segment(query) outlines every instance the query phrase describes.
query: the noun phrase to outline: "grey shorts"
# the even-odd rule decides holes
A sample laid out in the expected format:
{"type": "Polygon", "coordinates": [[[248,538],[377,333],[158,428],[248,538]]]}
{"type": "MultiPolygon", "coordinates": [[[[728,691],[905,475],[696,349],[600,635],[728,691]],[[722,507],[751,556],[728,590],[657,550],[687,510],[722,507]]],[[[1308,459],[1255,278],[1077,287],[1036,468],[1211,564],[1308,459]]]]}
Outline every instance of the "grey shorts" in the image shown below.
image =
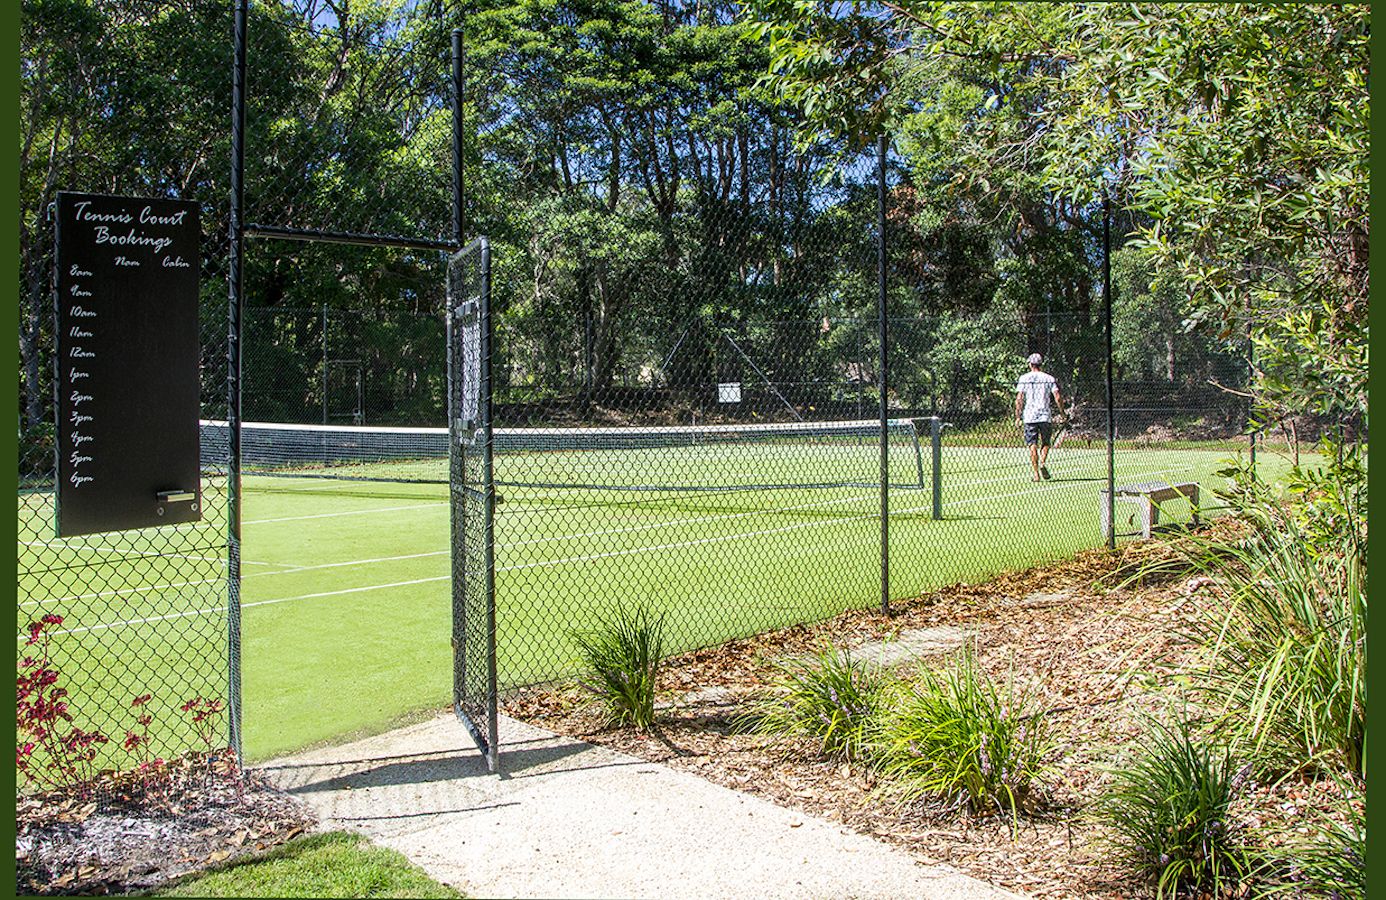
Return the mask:
{"type": "Polygon", "coordinates": [[[1024,424],[1024,442],[1027,446],[1032,445],[1050,447],[1053,427],[1052,422],[1043,421],[1041,422],[1028,422],[1024,424]]]}

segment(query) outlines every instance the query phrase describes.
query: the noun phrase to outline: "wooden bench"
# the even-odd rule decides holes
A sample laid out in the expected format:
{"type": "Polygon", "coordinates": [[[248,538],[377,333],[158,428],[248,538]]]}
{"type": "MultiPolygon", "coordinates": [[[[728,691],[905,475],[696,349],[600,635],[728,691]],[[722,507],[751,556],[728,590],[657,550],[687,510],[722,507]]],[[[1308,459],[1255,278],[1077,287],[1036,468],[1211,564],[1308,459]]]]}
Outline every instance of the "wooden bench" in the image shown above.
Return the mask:
{"type": "MultiPolygon", "coordinates": [[[[1159,503],[1174,499],[1185,499],[1191,504],[1193,524],[1198,524],[1199,485],[1195,483],[1171,484],[1160,480],[1119,486],[1115,489],[1116,501],[1135,505],[1137,514],[1141,515],[1141,533],[1144,538],[1151,538],[1153,527],[1159,522],[1159,503]]],[[[1100,490],[1102,532],[1104,536],[1111,535],[1113,526],[1109,517],[1113,508],[1108,499],[1108,490],[1100,490]]]]}

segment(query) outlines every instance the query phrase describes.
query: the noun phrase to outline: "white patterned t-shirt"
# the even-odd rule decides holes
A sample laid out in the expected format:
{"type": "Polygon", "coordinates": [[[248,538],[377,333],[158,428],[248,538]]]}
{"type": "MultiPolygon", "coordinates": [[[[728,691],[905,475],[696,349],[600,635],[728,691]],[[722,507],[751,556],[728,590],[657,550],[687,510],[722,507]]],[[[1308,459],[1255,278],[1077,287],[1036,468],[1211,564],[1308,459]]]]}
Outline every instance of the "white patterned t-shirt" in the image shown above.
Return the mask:
{"type": "Polygon", "coordinates": [[[1024,397],[1023,423],[1047,422],[1051,420],[1051,400],[1058,383],[1054,377],[1046,373],[1032,370],[1021,376],[1017,384],[1017,393],[1024,397]]]}

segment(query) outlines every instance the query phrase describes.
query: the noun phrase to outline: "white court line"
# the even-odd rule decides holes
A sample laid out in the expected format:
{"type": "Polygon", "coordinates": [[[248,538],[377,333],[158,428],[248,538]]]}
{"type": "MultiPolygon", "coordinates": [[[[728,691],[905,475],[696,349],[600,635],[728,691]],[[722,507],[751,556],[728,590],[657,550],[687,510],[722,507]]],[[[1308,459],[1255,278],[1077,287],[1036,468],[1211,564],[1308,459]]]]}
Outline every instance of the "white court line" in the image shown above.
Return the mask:
{"type": "Polygon", "coordinates": [[[556,560],[548,560],[496,568],[497,572],[513,571],[547,567],[575,562],[584,562],[630,555],[654,551],[696,546],[743,538],[764,536],[809,528],[877,518],[879,514],[866,514],[857,516],[841,517],[816,522],[802,523],[775,529],[769,529],[666,544],[635,548],[607,553],[569,557],[556,560]]]}
{"type": "MultiPolygon", "coordinates": [[[[1053,484],[1007,494],[956,500],[942,505],[946,507],[967,505],[980,502],[1026,496],[1041,492],[1053,491],[1077,487],[1076,483],[1062,483],[1060,484],[1053,484]]],[[[1169,474],[1169,469],[1127,474],[1123,478],[1141,478],[1169,474]]]]}
{"type": "MultiPolygon", "coordinates": [[[[54,635],[66,635],[105,630],[131,625],[135,625],[205,615],[212,613],[225,612],[225,608],[211,610],[198,610],[130,620],[59,630],[44,633],[54,635]]],[[[22,640],[27,638],[26,632],[19,635],[22,640]]]]}
{"type": "MultiPolygon", "coordinates": [[[[642,525],[635,525],[619,528],[496,544],[497,548],[506,548],[616,534],[648,530],[665,527],[707,522],[722,521],[789,511],[793,511],[856,502],[870,498],[876,495],[861,495],[851,497],[785,507],[777,507],[753,511],[683,519],[670,520],[642,525]]],[[[646,512],[637,508],[636,512],[646,512]]]]}
{"type": "Polygon", "coordinates": [[[448,508],[446,500],[441,499],[431,503],[394,507],[374,508],[308,515],[292,516],[246,521],[243,525],[256,525],[348,516],[429,508],[448,508]]]}
{"type": "MultiPolygon", "coordinates": [[[[766,536],[826,525],[834,525],[854,521],[877,519],[879,514],[872,513],[782,527],[680,542],[522,564],[496,568],[497,572],[516,571],[634,555],[642,553],[710,544],[743,538],[766,536]]],[[[449,574],[427,578],[259,601],[240,605],[242,609],[312,599],[444,581],[452,578],[449,574]]],[[[173,619],[224,612],[222,608],[121,621],[52,632],[52,634],[72,634],[173,619]]],[[[958,505],[1034,494],[1035,490],[959,501],[947,505],[958,505]]],[[[1151,472],[1135,473],[1125,477],[1143,477],[1165,474],[1166,469],[1151,472]]],[[[1073,487],[1069,483],[1044,487],[1037,490],[1050,491],[1073,487]]],[[[930,507],[907,508],[901,512],[922,511],[930,507]]],[[[26,635],[19,633],[21,640],[26,635]]]]}
{"type": "MultiPolygon", "coordinates": [[[[42,541],[21,541],[20,543],[28,546],[51,547],[58,549],[89,550],[100,553],[118,554],[145,557],[161,557],[222,563],[226,563],[228,559],[224,556],[213,557],[153,551],[101,547],[86,545],[65,545],[42,541]]],[[[285,567],[285,564],[242,560],[242,565],[285,567]]]]}
{"type": "MultiPolygon", "coordinates": [[[[257,607],[289,602],[421,584],[451,579],[451,574],[440,576],[394,583],[361,587],[246,603],[239,605],[242,610],[257,607]]],[[[120,621],[48,632],[54,635],[75,634],[188,617],[225,613],[226,607],[189,611],[159,616],[120,621]]],[[[27,633],[20,633],[19,637],[23,639],[27,638],[27,633]]]]}
{"type": "Polygon", "coordinates": [[[47,547],[75,550],[88,550],[99,553],[121,554],[131,556],[146,556],[175,558],[200,561],[225,562],[225,557],[210,557],[185,554],[127,549],[111,548],[78,544],[68,545],[45,541],[20,541],[24,546],[47,547]]]}
{"type": "MultiPolygon", "coordinates": [[[[46,605],[50,603],[62,603],[162,590],[178,587],[217,583],[223,583],[225,579],[217,578],[128,588],[20,603],[18,607],[46,605]]],[[[283,571],[253,573],[243,576],[242,580],[267,576],[279,575],[330,568],[435,556],[447,554],[449,550],[444,550],[409,555],[306,566],[285,567],[283,571]]],[[[263,565],[281,566],[284,564],[264,563],[263,565]]]]}
{"type": "Polygon", "coordinates": [[[53,603],[65,603],[131,594],[138,594],[149,591],[160,591],[172,588],[208,584],[225,584],[226,578],[214,578],[127,588],[41,600],[25,601],[18,604],[19,609],[29,606],[43,606],[53,603]]]}
{"type": "Polygon", "coordinates": [[[286,567],[283,571],[255,573],[246,577],[261,577],[275,575],[295,574],[300,572],[343,567],[430,557],[449,554],[449,549],[388,557],[301,566],[294,566],[286,567]]]}

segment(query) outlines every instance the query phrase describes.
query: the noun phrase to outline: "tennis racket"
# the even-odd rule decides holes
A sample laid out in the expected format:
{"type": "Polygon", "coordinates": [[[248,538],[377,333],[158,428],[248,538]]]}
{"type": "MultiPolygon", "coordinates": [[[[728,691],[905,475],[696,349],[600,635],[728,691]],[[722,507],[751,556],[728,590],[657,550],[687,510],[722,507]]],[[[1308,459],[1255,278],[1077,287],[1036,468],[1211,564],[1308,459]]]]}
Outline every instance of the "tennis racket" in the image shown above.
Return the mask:
{"type": "Polygon", "coordinates": [[[1070,430],[1074,420],[1076,412],[1076,405],[1075,407],[1061,411],[1061,416],[1055,426],[1051,438],[1051,448],[1056,449],[1060,447],[1070,430]]]}

